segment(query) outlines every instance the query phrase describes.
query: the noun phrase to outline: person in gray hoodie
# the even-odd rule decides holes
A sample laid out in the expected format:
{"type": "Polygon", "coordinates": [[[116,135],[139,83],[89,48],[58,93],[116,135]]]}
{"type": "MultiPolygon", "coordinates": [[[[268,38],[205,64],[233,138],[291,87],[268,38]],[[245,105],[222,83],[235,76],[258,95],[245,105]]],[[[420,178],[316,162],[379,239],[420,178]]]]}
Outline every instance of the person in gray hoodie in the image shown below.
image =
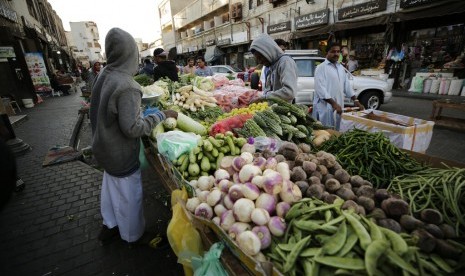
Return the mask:
{"type": "Polygon", "coordinates": [[[268,34],[262,34],[254,39],[250,47],[250,50],[254,55],[258,63],[262,64],[270,69],[265,77],[266,82],[264,86],[263,98],[265,99],[270,96],[278,97],[289,102],[294,100],[297,87],[297,68],[294,60],[290,56],[286,55],[274,40],[268,34]]]}
{"type": "Polygon", "coordinates": [[[139,154],[141,143],[140,137],[149,134],[156,124],[168,117],[177,118],[177,112],[170,110],[162,111],[143,117],[140,111],[142,94],[140,85],[132,78],[137,73],[139,56],[137,46],[133,37],[125,31],[118,28],[112,28],[108,33],[105,39],[105,50],[107,57],[107,65],[100,73],[93,84],[92,91],[90,113],[92,132],[92,151],[98,163],[104,170],[101,194],[101,211],[103,219],[103,226],[98,238],[105,244],[110,241],[119,234],[122,239],[130,243],[137,241],[145,233],[145,222],[143,212],[143,204],[141,173],[139,158],[139,154]]]}

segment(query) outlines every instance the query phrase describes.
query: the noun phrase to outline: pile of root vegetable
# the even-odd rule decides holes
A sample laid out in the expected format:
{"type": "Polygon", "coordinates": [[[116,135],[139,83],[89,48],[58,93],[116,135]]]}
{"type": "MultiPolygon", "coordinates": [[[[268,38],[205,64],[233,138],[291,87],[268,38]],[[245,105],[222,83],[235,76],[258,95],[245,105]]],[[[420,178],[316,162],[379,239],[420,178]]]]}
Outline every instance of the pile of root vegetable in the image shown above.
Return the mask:
{"type": "Polygon", "coordinates": [[[372,182],[359,175],[349,173],[333,154],[323,151],[315,151],[307,144],[296,144],[284,141],[278,152],[255,152],[251,144],[243,144],[240,156],[230,157],[228,162],[220,162],[212,177],[205,176],[191,182],[197,193],[196,197],[189,199],[186,206],[193,214],[212,220],[235,241],[244,252],[260,261],[272,261],[285,275],[322,275],[345,274],[392,275],[399,273],[418,275],[442,275],[463,269],[465,246],[457,241],[458,231],[451,225],[460,219],[443,219],[443,215],[433,206],[426,205],[421,212],[412,212],[409,203],[397,193],[375,187],[372,182]]]}

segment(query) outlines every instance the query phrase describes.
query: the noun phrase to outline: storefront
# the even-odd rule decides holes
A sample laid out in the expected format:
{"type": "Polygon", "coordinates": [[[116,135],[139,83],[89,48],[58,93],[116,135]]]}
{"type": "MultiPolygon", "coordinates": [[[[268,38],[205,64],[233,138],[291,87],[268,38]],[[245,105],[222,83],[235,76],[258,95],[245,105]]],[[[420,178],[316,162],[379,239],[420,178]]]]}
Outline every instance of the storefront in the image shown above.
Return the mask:
{"type": "Polygon", "coordinates": [[[394,24],[396,45],[404,45],[404,53],[405,57],[402,62],[398,76],[396,76],[395,88],[408,88],[413,77],[418,73],[430,73],[438,75],[446,73],[460,79],[465,78],[464,62],[463,58],[465,54],[465,4],[461,1],[437,1],[431,0],[422,2],[405,0],[401,2],[399,11],[393,15],[391,20],[394,24]]]}

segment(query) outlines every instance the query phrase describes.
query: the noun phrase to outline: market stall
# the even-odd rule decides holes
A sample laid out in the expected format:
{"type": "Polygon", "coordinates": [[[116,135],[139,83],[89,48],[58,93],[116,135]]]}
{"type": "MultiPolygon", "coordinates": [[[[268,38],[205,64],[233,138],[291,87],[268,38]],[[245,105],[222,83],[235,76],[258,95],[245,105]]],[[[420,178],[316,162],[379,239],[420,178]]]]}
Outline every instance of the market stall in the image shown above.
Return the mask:
{"type": "MultiPolygon", "coordinates": [[[[465,232],[464,210],[465,170],[463,164],[441,163],[425,155],[401,150],[392,144],[381,132],[371,133],[356,129],[342,134],[324,128],[309,115],[306,108],[273,98],[266,102],[249,104],[251,100],[259,96],[258,92],[223,79],[187,78],[179,84],[162,81],[144,89],[145,93],[158,96],[157,108],[172,109],[177,108],[180,113],[177,120],[167,120],[156,127],[151,135],[147,157],[161,178],[167,190],[172,192],[173,224],[178,225],[183,216],[183,232],[198,233],[203,246],[202,250],[190,243],[198,251],[208,250],[215,241],[222,241],[227,245],[221,256],[221,262],[229,275],[323,275],[344,274],[393,275],[399,273],[410,275],[440,275],[462,270],[465,247],[461,239],[465,232]]],[[[189,266],[179,245],[185,239],[170,233],[174,229],[172,224],[167,233],[173,248],[185,267],[189,266]]]]}

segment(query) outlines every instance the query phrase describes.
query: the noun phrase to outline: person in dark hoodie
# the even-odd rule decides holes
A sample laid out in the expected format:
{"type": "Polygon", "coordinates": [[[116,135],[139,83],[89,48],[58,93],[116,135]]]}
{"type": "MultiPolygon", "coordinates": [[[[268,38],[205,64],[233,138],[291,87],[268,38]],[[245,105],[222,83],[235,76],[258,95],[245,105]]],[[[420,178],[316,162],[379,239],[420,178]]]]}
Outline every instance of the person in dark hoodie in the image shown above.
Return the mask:
{"type": "Polygon", "coordinates": [[[154,50],[154,58],[155,62],[157,65],[154,69],[154,81],[156,81],[160,79],[160,78],[167,77],[171,80],[174,81],[178,81],[178,75],[177,71],[178,71],[177,67],[174,61],[168,60],[167,61],[168,53],[161,48],[158,48],[154,50]]]}
{"type": "Polygon", "coordinates": [[[297,89],[297,68],[295,62],[290,56],[286,55],[274,40],[268,34],[262,34],[255,38],[250,46],[250,50],[254,55],[258,63],[268,67],[269,70],[265,78],[266,80],[266,84],[262,86],[268,88],[263,91],[263,98],[265,99],[270,96],[278,97],[289,102],[294,100],[297,89]]]}
{"type": "Polygon", "coordinates": [[[140,137],[149,134],[156,124],[169,117],[177,118],[177,112],[171,110],[159,111],[153,114],[143,117],[140,111],[142,94],[141,87],[133,78],[138,69],[138,49],[134,38],[127,32],[118,28],[112,28],[108,33],[105,39],[105,50],[107,57],[107,66],[102,69],[93,85],[90,112],[90,116],[92,131],[92,151],[98,163],[104,170],[101,194],[101,212],[103,219],[103,226],[98,238],[104,245],[113,239],[119,234],[122,240],[132,243],[138,241],[145,232],[145,222],[143,212],[143,196],[139,155],[141,143],[140,137]]]}

